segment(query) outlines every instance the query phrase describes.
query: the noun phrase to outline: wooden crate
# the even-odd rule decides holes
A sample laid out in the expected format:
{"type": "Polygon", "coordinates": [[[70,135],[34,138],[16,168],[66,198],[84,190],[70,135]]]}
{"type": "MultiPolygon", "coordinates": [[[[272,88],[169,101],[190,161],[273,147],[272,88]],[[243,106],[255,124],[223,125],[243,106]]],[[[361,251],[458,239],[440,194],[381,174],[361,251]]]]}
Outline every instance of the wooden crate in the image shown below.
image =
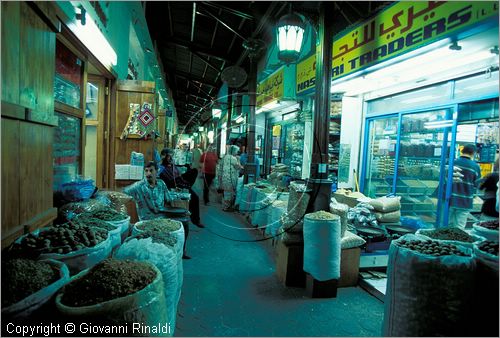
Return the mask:
{"type": "Polygon", "coordinates": [[[276,272],[281,282],[283,282],[285,286],[296,287],[305,287],[306,280],[306,276],[303,270],[303,252],[304,248],[303,245],[295,245],[287,246],[280,240],[278,240],[276,246],[276,272]]]}

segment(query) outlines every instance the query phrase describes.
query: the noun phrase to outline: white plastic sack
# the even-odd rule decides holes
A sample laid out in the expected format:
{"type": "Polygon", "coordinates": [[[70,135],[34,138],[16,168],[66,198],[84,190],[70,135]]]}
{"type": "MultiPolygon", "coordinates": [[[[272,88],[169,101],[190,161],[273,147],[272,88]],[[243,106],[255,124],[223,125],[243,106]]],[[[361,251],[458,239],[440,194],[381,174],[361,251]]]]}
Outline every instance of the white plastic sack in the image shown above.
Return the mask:
{"type": "Polygon", "coordinates": [[[178,266],[178,258],[175,249],[160,243],[153,242],[151,238],[144,238],[140,239],[130,239],[121,246],[114,256],[119,259],[129,259],[149,262],[155,265],[161,273],[163,278],[165,300],[168,318],[171,328],[171,333],[173,336],[175,326],[178,302],[179,285],[178,266]]]}
{"type": "MultiPolygon", "coordinates": [[[[42,254],[37,258],[41,260],[53,259],[65,263],[71,275],[75,275],[81,271],[91,267],[109,257],[112,251],[111,238],[108,232],[108,238],[94,246],[75,251],[70,252],[66,254],[48,253],[42,254]]],[[[32,232],[33,235],[37,236],[43,229],[38,229],[32,232]]],[[[16,242],[20,243],[25,236],[21,236],[16,242]]]]}
{"type": "Polygon", "coordinates": [[[243,183],[244,179],[243,175],[242,177],[239,177],[238,180],[237,184],[236,193],[235,206],[239,206],[241,201],[241,197],[243,192],[243,188],[244,184],[243,183]]]}
{"type": "Polygon", "coordinates": [[[344,237],[345,234],[347,229],[347,215],[349,208],[348,204],[338,203],[333,197],[333,199],[329,206],[330,210],[330,212],[339,216],[341,220],[341,237],[344,237]]]}
{"type": "Polygon", "coordinates": [[[286,213],[286,203],[283,201],[276,201],[268,208],[268,212],[265,233],[268,236],[276,236],[281,225],[281,219],[282,215],[286,213]]]}
{"type": "Polygon", "coordinates": [[[374,212],[375,217],[378,222],[381,223],[394,223],[399,222],[401,217],[401,213],[399,209],[395,211],[387,212],[374,212]]]}
{"type": "Polygon", "coordinates": [[[119,228],[120,228],[121,243],[123,243],[128,235],[129,231],[130,223],[130,217],[129,215],[126,219],[118,221],[106,221],[106,222],[119,228]]]}
{"type": "Polygon", "coordinates": [[[340,218],[338,215],[331,215],[335,218],[332,220],[317,220],[307,217],[311,214],[307,214],[304,218],[303,236],[304,238],[304,257],[303,270],[309,273],[315,279],[319,281],[324,281],[340,278],[341,237],[340,236],[341,229],[340,218]]]}
{"type": "MultiPolygon", "coordinates": [[[[390,244],[387,274],[387,289],[384,302],[385,308],[382,336],[466,336],[471,333],[466,331],[470,325],[470,319],[472,308],[473,292],[475,281],[475,264],[471,256],[459,256],[455,255],[433,256],[423,254],[395,245],[403,240],[426,239],[413,234],[407,234],[390,244]]],[[[470,254],[471,250],[461,246],[462,251],[470,254]]]]}
{"type": "Polygon", "coordinates": [[[357,235],[349,231],[346,231],[344,236],[341,239],[341,249],[348,249],[352,248],[359,247],[365,244],[366,242],[364,239],[357,235]]]}
{"type": "Polygon", "coordinates": [[[499,230],[488,229],[484,227],[480,226],[476,224],[472,224],[473,229],[472,233],[475,235],[486,238],[487,240],[494,241],[499,241],[499,230]]]}
{"type": "MultiPolygon", "coordinates": [[[[105,325],[128,325],[128,333],[132,332],[131,323],[141,323],[145,326],[163,326],[169,324],[165,303],[164,284],[162,274],[154,265],[150,265],[156,271],[156,278],[146,287],[132,294],[93,305],[77,307],[66,306],[60,302],[64,294],[64,288],[58,293],[55,300],[57,310],[70,322],[72,317],[77,321],[90,322],[95,323],[101,321],[105,318],[105,325]]],[[[172,332],[165,334],[162,327],[159,333],[148,333],[148,335],[155,336],[172,336],[172,332]]],[[[73,277],[72,281],[84,276],[90,270],[86,270],[73,277]]]]}
{"type": "Polygon", "coordinates": [[[255,200],[253,209],[250,210],[250,214],[251,224],[255,226],[263,225],[262,224],[262,222],[264,214],[263,213],[266,207],[266,194],[259,189],[255,189],[256,193],[255,194],[255,200]]]}
{"type": "Polygon", "coordinates": [[[70,280],[68,267],[62,262],[50,259],[41,261],[48,263],[59,271],[59,279],[29,296],[9,306],[2,309],[1,313],[4,320],[9,319],[28,319],[32,313],[47,303],[56,292],[70,280]]]}
{"type": "Polygon", "coordinates": [[[401,196],[395,196],[389,197],[386,196],[378,198],[369,200],[368,203],[373,206],[376,211],[385,213],[399,210],[401,209],[401,205],[400,200],[401,200],[401,196]]]}

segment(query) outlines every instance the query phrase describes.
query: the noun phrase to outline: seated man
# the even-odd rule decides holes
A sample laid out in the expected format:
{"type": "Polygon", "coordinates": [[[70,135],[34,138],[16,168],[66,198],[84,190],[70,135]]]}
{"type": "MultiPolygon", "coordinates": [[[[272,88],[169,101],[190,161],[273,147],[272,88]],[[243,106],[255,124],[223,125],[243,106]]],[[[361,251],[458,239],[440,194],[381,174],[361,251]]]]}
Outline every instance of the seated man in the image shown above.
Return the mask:
{"type": "MultiPolygon", "coordinates": [[[[136,200],[138,214],[140,221],[164,217],[164,214],[160,213],[160,209],[165,208],[173,199],[167,187],[163,181],[157,179],[157,167],[155,161],[149,161],[144,168],[144,179],[124,188],[123,192],[131,196],[136,200]]],[[[189,259],[185,252],[189,229],[183,224],[185,233],[184,250],[183,259],[189,259]]]]}
{"type": "Polygon", "coordinates": [[[192,190],[192,186],[197,178],[198,172],[196,169],[191,169],[181,175],[180,175],[179,171],[173,162],[173,150],[166,148],[161,151],[162,160],[162,164],[160,169],[159,176],[165,183],[169,189],[188,189],[191,195],[189,203],[189,210],[191,213],[191,222],[202,229],[204,226],[200,221],[199,202],[199,198],[196,193],[192,190]]]}

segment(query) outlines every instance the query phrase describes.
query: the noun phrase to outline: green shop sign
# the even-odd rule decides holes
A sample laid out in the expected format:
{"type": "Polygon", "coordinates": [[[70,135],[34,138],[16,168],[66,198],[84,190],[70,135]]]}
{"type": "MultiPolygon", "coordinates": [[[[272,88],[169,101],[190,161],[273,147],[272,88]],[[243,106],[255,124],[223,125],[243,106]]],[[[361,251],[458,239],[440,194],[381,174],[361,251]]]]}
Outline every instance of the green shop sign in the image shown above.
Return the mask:
{"type": "MultiPolygon", "coordinates": [[[[334,80],[374,65],[465,30],[485,20],[498,15],[498,1],[461,2],[457,1],[432,1],[412,2],[402,1],[388,8],[373,18],[334,40],[332,53],[333,59],[332,68],[333,72],[332,79],[334,80]]],[[[315,54],[297,65],[297,94],[303,94],[310,91],[315,85],[315,54]]]]}

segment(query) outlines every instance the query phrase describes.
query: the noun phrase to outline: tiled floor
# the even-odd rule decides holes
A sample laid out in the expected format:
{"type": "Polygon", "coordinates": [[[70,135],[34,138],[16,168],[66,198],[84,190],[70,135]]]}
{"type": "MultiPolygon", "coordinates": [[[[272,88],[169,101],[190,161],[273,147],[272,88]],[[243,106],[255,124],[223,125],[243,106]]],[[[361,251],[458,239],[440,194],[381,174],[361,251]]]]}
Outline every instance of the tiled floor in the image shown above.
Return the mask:
{"type": "Polygon", "coordinates": [[[207,228],[191,227],[187,247],[192,260],[184,260],[184,279],[181,298],[179,304],[175,336],[380,336],[384,309],[383,303],[360,287],[339,288],[337,298],[321,299],[312,299],[306,296],[305,289],[285,287],[276,276],[274,259],[269,246],[256,240],[261,238],[259,233],[248,225],[243,217],[237,213],[221,212],[220,204],[212,203],[208,206],[201,206],[202,221],[207,228]]]}

